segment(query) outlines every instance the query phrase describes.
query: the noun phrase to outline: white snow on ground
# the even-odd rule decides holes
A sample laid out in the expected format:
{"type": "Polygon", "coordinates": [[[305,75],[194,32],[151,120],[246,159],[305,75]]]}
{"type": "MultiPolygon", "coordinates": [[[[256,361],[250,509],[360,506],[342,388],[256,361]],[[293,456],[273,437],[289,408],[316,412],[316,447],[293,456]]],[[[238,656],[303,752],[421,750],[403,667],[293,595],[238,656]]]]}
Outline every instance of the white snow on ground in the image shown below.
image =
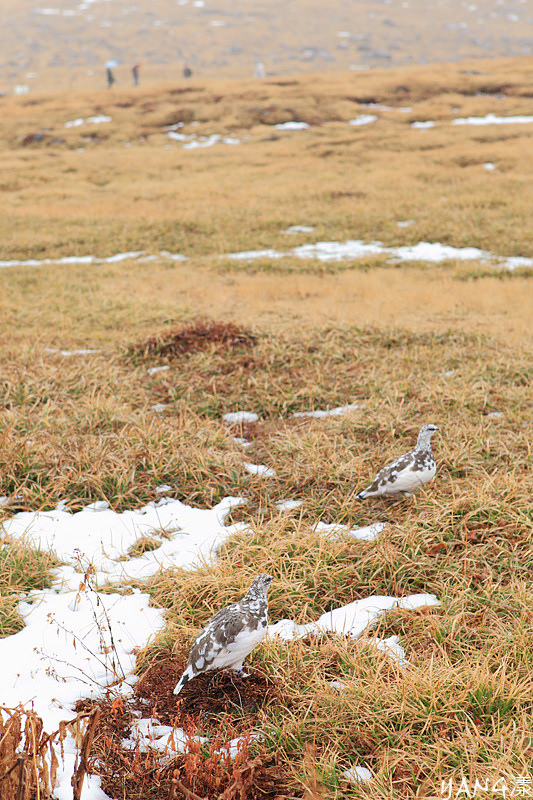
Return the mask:
{"type": "Polygon", "coordinates": [[[359,404],[350,404],[348,405],[327,410],[320,410],[300,412],[296,412],[291,416],[299,418],[303,417],[320,418],[324,418],[330,416],[340,416],[350,412],[350,411],[355,410],[362,406],[359,404]]]}
{"type": "Polygon", "coordinates": [[[275,470],[264,465],[258,465],[246,462],[243,462],[243,466],[245,470],[251,474],[257,475],[261,477],[271,477],[276,476],[275,470]]]}
{"type": "Polygon", "coordinates": [[[336,523],[330,523],[318,522],[314,528],[315,532],[325,534],[332,538],[338,538],[340,535],[345,536],[349,536],[356,539],[364,541],[373,541],[377,539],[386,526],[386,524],[381,522],[376,523],[360,528],[350,529],[348,526],[336,523]]]}
{"type": "MultiPolygon", "coordinates": [[[[191,569],[209,559],[213,550],[239,526],[224,526],[224,521],[231,508],[242,502],[240,498],[227,497],[212,509],[195,509],[168,497],[138,509],[119,514],[109,509],[105,501],[95,502],[78,513],[70,514],[61,502],[54,512],[20,512],[2,523],[4,539],[21,539],[41,549],[52,551],[67,564],[56,569],[52,589],[32,591],[18,607],[26,623],[23,630],[0,641],[0,705],[32,707],[42,718],[46,732],[57,730],[60,721],[74,717],[73,706],[79,698],[100,696],[105,688],[112,685],[115,692],[129,694],[135,681],[133,673],[137,649],[142,648],[164,625],[163,612],[149,607],[149,596],[136,589],[129,595],[103,594],[85,584],[85,568],[92,563],[94,584],[112,583],[128,577],[146,578],[164,567],[180,566],[191,569]],[[126,558],[129,549],[141,535],[157,535],[164,531],[169,538],[163,538],[161,547],[138,558],[126,558]]],[[[59,757],[58,781],[54,794],[59,800],[72,800],[71,780],[76,754],[75,741],[69,736],[65,741],[65,758],[59,757]]],[[[106,800],[98,776],[86,776],[81,800],[106,800]]],[[[181,730],[173,732],[174,749],[182,749],[185,738],[181,730]]]]}
{"type": "Polygon", "coordinates": [[[411,128],[416,129],[427,129],[431,128],[435,126],[435,122],[433,121],[416,121],[411,123],[411,128]]]}
{"type": "Polygon", "coordinates": [[[355,118],[351,120],[349,120],[349,124],[353,126],[362,126],[367,125],[374,122],[378,120],[378,117],[375,115],[360,115],[355,118]]]}
{"type": "Polygon", "coordinates": [[[145,250],[139,250],[114,254],[114,255],[104,258],[98,258],[92,255],[82,256],[71,256],[59,258],[34,259],[22,260],[17,259],[7,260],[0,260],[0,268],[6,268],[20,266],[44,266],[53,264],[60,265],[87,265],[92,264],[115,263],[130,259],[135,260],[152,260],[159,257],[166,258],[175,261],[185,261],[188,259],[181,254],[173,254],[167,251],[160,251],[157,255],[146,254],[145,250]]]}
{"type": "Polygon", "coordinates": [[[498,124],[524,124],[533,123],[533,116],[511,116],[505,117],[499,116],[493,113],[489,113],[484,117],[477,117],[473,116],[465,118],[456,118],[451,121],[451,125],[475,125],[480,126],[498,124]]]}
{"type": "Polygon", "coordinates": [[[258,421],[259,417],[257,413],[245,411],[238,411],[236,412],[229,412],[223,415],[223,420],[227,423],[231,425],[246,423],[252,423],[258,421]]]}
{"type": "Polygon", "coordinates": [[[293,130],[291,131],[299,130],[303,130],[309,128],[309,124],[304,122],[292,121],[288,121],[288,122],[276,124],[274,127],[279,130],[293,130]]]}
{"type": "Polygon", "coordinates": [[[98,349],[88,349],[66,350],[61,350],[54,348],[45,348],[45,352],[52,353],[57,353],[62,356],[67,357],[78,355],[86,355],[90,354],[101,353],[102,351],[98,349]]]}
{"type": "Polygon", "coordinates": [[[197,139],[194,139],[183,144],[183,149],[193,149],[210,147],[218,143],[221,143],[229,145],[238,145],[242,142],[240,140],[232,137],[223,137],[218,134],[214,134],[207,137],[201,137],[197,139]]]}
{"type": "Polygon", "coordinates": [[[95,503],[74,514],[63,508],[45,512],[20,512],[3,523],[4,532],[13,539],[23,538],[30,545],[53,552],[68,565],[56,569],[57,582],[75,591],[83,577],[76,569],[80,553],[84,567],[90,563],[95,569],[94,577],[97,584],[113,583],[126,579],[147,579],[162,569],[179,566],[189,568],[196,566],[209,557],[213,550],[233,532],[234,528],[224,526],[224,521],[231,508],[244,502],[241,498],[228,497],[209,510],[190,507],[173,498],[164,497],[141,508],[120,513],[110,510],[105,502],[95,503]],[[160,536],[161,546],[138,557],[122,560],[141,536],[160,536]]]}
{"type": "MultiPolygon", "coordinates": [[[[225,254],[219,257],[245,261],[264,258],[277,259],[292,257],[303,259],[317,259],[321,261],[338,261],[346,259],[355,259],[378,255],[383,255],[396,260],[440,263],[449,260],[478,260],[491,263],[495,266],[510,269],[533,266],[533,258],[518,256],[504,257],[472,247],[457,248],[437,242],[419,242],[415,245],[394,248],[385,246],[380,240],[369,243],[359,240],[349,240],[345,242],[319,242],[299,246],[287,251],[271,249],[244,251],[225,254]]],[[[23,266],[39,267],[51,264],[64,265],[83,265],[121,262],[125,260],[152,261],[160,258],[178,262],[188,260],[186,256],[163,251],[158,254],[148,254],[143,250],[121,253],[105,258],[97,258],[93,256],[73,256],[54,259],[0,260],[0,268],[23,266]]]]}
{"type": "Polygon", "coordinates": [[[352,783],[367,782],[371,780],[373,776],[370,770],[364,767],[360,766],[353,766],[349,769],[345,770],[343,774],[345,779],[352,783]]]}
{"type": "Polygon", "coordinates": [[[158,366],[150,368],[147,371],[148,375],[152,376],[162,371],[166,371],[170,369],[168,365],[165,366],[158,366]]]}
{"type": "Polygon", "coordinates": [[[82,118],[78,118],[70,121],[67,121],[64,125],[65,128],[77,127],[82,126],[87,123],[94,124],[100,124],[109,122],[113,119],[109,116],[103,115],[98,115],[86,119],[82,118]]]}
{"type": "MultiPolygon", "coordinates": [[[[316,622],[300,625],[296,624],[293,620],[285,619],[268,626],[268,633],[270,637],[278,637],[283,640],[289,640],[295,638],[302,638],[311,634],[318,635],[331,632],[356,638],[376,624],[378,617],[387,611],[395,609],[413,610],[420,607],[440,605],[440,601],[432,594],[416,594],[400,598],[381,596],[373,596],[355,601],[345,606],[339,607],[322,615],[316,622]]],[[[369,639],[368,643],[385,651],[396,658],[400,663],[404,663],[405,653],[398,643],[398,637],[394,636],[386,640],[378,639],[369,639]]]]}
{"type": "Polygon", "coordinates": [[[289,511],[298,508],[303,504],[303,500],[297,500],[285,499],[275,504],[275,508],[280,511],[287,510],[289,511]]]}
{"type": "Polygon", "coordinates": [[[292,235],[299,233],[305,233],[314,231],[314,226],[299,225],[294,225],[282,231],[282,233],[292,235]]]}
{"type": "Polygon", "coordinates": [[[245,448],[251,447],[253,443],[249,441],[242,437],[233,437],[233,441],[245,448]]]}
{"type": "Polygon", "coordinates": [[[263,258],[272,258],[295,257],[303,259],[315,258],[321,261],[339,261],[345,259],[353,259],[379,255],[384,255],[402,261],[416,261],[434,263],[441,263],[448,260],[477,260],[485,262],[492,262],[496,265],[510,269],[533,266],[533,258],[523,257],[503,257],[472,247],[458,248],[440,243],[420,242],[412,246],[388,247],[377,241],[368,244],[360,240],[349,240],[345,242],[319,242],[294,248],[289,251],[265,250],[231,253],[224,257],[239,260],[253,260],[263,258]]]}
{"type": "Polygon", "coordinates": [[[483,168],[488,171],[491,171],[496,170],[496,166],[494,163],[490,162],[486,162],[483,164],[483,168]]]}

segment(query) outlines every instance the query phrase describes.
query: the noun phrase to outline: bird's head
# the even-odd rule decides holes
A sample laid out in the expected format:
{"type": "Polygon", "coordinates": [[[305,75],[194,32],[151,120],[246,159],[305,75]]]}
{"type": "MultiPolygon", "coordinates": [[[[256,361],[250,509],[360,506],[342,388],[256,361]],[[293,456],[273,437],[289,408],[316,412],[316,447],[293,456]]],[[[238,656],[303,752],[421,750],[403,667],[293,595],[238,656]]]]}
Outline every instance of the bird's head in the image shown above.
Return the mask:
{"type": "Polygon", "coordinates": [[[267,591],[273,579],[272,576],[265,574],[259,574],[252,582],[247,593],[247,598],[253,598],[262,596],[266,596],[267,591]]]}
{"type": "Polygon", "coordinates": [[[418,442],[429,441],[435,432],[439,430],[437,426],[433,424],[424,424],[421,429],[418,438],[418,442]]]}

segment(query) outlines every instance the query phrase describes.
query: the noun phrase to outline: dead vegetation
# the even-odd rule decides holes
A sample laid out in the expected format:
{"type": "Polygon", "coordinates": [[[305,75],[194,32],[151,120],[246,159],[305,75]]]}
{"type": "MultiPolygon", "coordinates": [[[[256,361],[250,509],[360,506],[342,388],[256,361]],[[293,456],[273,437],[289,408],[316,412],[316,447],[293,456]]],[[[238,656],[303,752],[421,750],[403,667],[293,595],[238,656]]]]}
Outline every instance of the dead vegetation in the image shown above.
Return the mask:
{"type": "Polygon", "coordinates": [[[73,800],[80,800],[90,752],[100,716],[100,709],[96,707],[88,711],[80,711],[74,719],[62,722],[55,732],[49,733],[44,730],[43,721],[34,711],[22,708],[10,709],[0,706],[0,800],[53,800],[58,775],[59,759],[63,757],[63,746],[68,733],[75,738],[77,754],[72,777],[73,800]]]}
{"type": "Polygon", "coordinates": [[[298,798],[302,796],[280,754],[266,748],[255,728],[259,709],[269,703],[280,701],[273,682],[258,673],[244,680],[225,671],[200,676],[189,684],[178,699],[172,692],[181,671],[175,658],[160,655],[156,662],[141,675],[132,698],[105,699],[100,701],[80,701],[78,709],[99,714],[100,723],[97,730],[89,763],[92,770],[101,776],[103,789],[113,797],[123,796],[129,800],[160,799],[240,800],[245,797],[257,800],[298,798]],[[170,746],[163,752],[154,745],[142,746],[131,740],[132,728],[139,715],[172,729],[175,737],[185,734],[183,749],[170,746]]]}
{"type": "Polygon", "coordinates": [[[232,353],[236,350],[254,347],[258,337],[251,331],[232,323],[210,320],[200,320],[192,323],[151,336],[147,340],[129,348],[128,354],[134,358],[141,357],[145,360],[159,358],[167,361],[208,349],[226,354],[232,353]]]}

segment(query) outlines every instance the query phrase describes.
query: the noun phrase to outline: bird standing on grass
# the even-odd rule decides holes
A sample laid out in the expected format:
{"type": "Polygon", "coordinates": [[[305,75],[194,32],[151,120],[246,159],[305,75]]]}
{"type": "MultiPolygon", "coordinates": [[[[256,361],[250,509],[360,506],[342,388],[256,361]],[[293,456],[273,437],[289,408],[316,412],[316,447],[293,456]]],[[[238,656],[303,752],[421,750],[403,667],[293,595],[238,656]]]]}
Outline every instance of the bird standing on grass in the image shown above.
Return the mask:
{"type": "Polygon", "coordinates": [[[241,672],[244,659],[266,636],[268,621],[268,610],[267,591],[272,579],[270,575],[260,574],[252,582],[244,598],[222,609],[215,614],[196,638],[192,646],[185,670],[174,690],[174,694],[178,694],[191,679],[202,673],[215,669],[231,668],[237,672],[241,672]]]}
{"type": "Polygon", "coordinates": [[[431,437],[438,429],[436,425],[426,424],[421,428],[415,448],[381,469],[371,484],[357,494],[357,499],[361,500],[370,497],[386,495],[390,496],[401,494],[408,495],[433,479],[436,473],[436,465],[431,448],[431,437]]]}

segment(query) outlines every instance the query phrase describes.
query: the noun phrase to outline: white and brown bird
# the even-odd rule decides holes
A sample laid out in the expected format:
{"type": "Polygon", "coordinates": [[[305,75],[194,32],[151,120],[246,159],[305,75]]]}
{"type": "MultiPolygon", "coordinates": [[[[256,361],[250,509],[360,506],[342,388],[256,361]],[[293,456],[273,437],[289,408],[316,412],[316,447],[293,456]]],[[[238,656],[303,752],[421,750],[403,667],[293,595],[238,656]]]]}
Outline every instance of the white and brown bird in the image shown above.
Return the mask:
{"type": "Polygon", "coordinates": [[[421,429],[414,449],[403,455],[380,470],[371,484],[357,494],[357,499],[361,500],[370,497],[381,496],[408,495],[433,479],[436,473],[436,466],[431,447],[431,438],[438,429],[434,424],[426,424],[421,429]]]}
{"type": "Polygon", "coordinates": [[[215,614],[196,638],[192,646],[186,667],[174,690],[176,696],[190,680],[200,674],[215,669],[231,668],[237,672],[241,672],[244,659],[266,637],[268,621],[268,608],[267,591],[272,579],[270,575],[260,574],[252,582],[244,598],[222,609],[215,614]]]}

